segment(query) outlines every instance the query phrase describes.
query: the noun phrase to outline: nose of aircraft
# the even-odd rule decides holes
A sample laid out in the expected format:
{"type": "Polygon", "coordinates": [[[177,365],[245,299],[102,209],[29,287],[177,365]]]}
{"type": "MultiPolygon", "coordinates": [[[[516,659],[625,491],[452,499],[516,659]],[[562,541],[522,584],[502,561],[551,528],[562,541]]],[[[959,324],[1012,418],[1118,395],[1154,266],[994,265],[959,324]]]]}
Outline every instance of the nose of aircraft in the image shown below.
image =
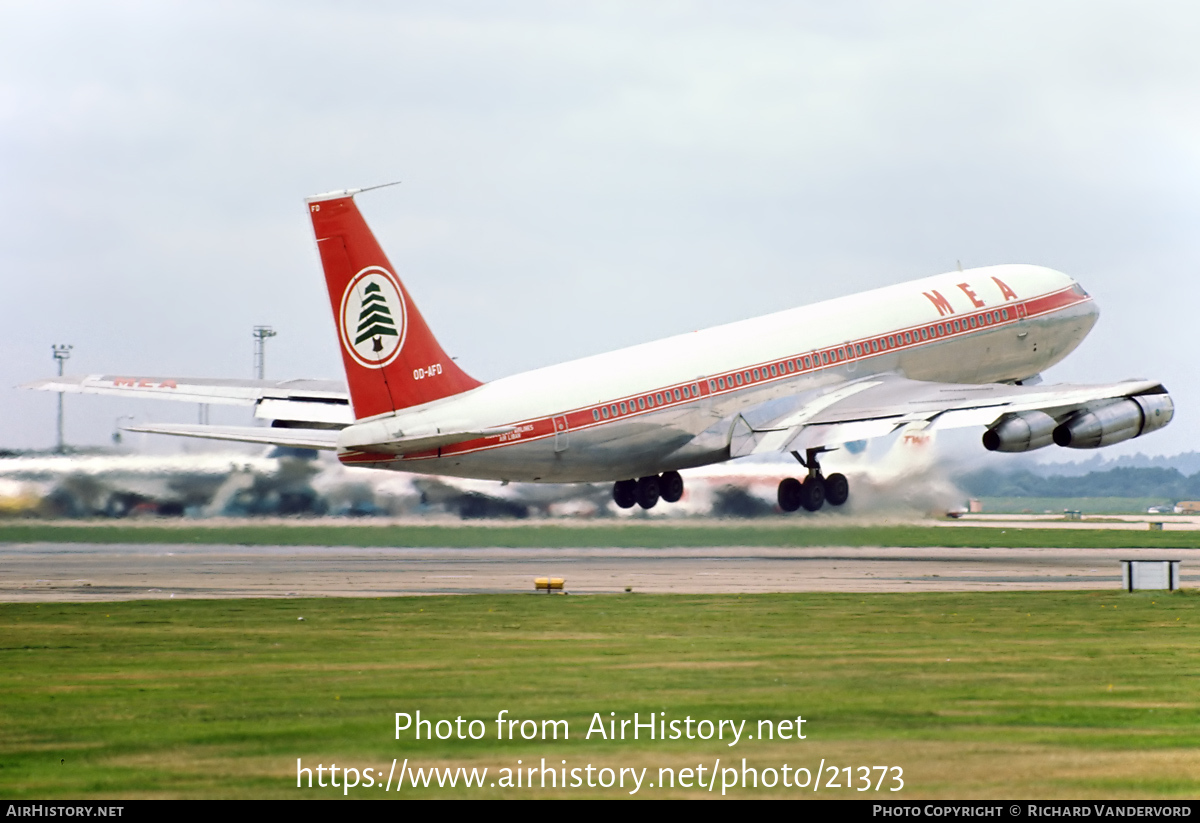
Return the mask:
{"type": "Polygon", "coordinates": [[[1099,307],[1096,301],[1077,281],[1073,281],[1073,289],[1077,294],[1086,299],[1081,303],[1079,311],[1087,318],[1088,323],[1087,327],[1089,331],[1094,326],[1100,315],[1099,307]]]}

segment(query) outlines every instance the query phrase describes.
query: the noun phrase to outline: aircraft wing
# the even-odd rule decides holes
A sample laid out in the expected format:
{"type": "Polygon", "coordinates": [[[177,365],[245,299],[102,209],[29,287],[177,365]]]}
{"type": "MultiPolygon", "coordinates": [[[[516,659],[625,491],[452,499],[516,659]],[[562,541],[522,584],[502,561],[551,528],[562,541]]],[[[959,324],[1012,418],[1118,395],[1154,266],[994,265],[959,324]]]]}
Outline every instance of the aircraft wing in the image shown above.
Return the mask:
{"type": "Polygon", "coordinates": [[[732,457],[779,451],[792,451],[835,446],[848,442],[886,435],[904,426],[934,430],[972,426],[991,426],[1007,415],[1039,410],[1058,420],[1082,408],[1102,401],[1165,393],[1165,389],[1156,381],[1134,380],[1104,385],[1078,385],[1068,384],[1025,386],[1005,384],[953,384],[918,381],[886,374],[839,386],[820,394],[770,401],[741,414],[734,424],[730,446],[732,457]]]}
{"type": "Polygon", "coordinates": [[[345,384],[335,381],[302,379],[298,380],[274,381],[160,377],[131,377],[110,375],[52,377],[26,384],[22,388],[59,392],[145,397],[206,404],[255,406],[255,416],[263,419],[347,425],[355,421],[345,384]]]}
{"type": "Polygon", "coordinates": [[[338,431],[325,429],[303,429],[266,427],[172,424],[155,424],[151,425],[124,427],[128,431],[220,440],[321,450],[336,450],[338,431]]]}

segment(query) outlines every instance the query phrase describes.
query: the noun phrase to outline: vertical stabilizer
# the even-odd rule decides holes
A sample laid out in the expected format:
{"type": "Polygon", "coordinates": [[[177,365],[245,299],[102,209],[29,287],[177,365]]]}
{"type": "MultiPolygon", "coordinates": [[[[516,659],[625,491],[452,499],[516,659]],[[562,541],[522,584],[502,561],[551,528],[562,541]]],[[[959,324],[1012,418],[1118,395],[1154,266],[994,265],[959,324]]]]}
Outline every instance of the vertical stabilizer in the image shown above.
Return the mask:
{"type": "Polygon", "coordinates": [[[352,193],[340,192],[312,197],[307,200],[328,289],[356,420],[369,418],[467,391],[481,384],[459,369],[438,343],[357,208],[352,193]]]}

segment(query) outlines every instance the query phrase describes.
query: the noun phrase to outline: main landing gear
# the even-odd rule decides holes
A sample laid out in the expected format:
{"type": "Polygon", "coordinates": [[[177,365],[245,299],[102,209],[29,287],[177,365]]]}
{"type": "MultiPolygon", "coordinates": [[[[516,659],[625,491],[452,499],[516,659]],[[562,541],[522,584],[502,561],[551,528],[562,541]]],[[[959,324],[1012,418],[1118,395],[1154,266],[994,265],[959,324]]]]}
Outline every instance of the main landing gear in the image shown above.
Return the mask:
{"type": "Polygon", "coordinates": [[[620,508],[628,509],[638,505],[645,509],[653,508],[660,499],[670,503],[678,502],[683,494],[684,484],[679,472],[669,471],[659,475],[646,476],[636,480],[631,479],[615,482],[613,490],[613,499],[620,508]]]}
{"type": "Polygon", "coordinates": [[[784,512],[793,512],[803,507],[806,511],[814,512],[820,509],[826,502],[834,506],[840,506],[847,501],[849,494],[848,482],[843,474],[837,473],[832,474],[827,477],[822,474],[817,457],[825,448],[807,449],[807,460],[797,452],[792,452],[793,456],[808,469],[808,475],[803,482],[793,478],[786,478],[780,482],[778,489],[778,504],[784,512]]]}

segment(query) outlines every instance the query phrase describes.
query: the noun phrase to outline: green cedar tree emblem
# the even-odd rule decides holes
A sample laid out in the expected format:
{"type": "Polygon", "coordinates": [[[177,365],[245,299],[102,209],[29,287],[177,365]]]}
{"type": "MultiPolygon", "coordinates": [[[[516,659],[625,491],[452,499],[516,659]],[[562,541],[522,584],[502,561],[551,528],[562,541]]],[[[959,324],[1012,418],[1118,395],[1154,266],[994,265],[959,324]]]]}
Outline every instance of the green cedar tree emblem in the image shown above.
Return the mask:
{"type": "Polygon", "coordinates": [[[373,351],[378,352],[383,350],[382,336],[389,335],[397,338],[398,332],[379,283],[371,282],[364,289],[357,330],[357,336],[354,342],[356,346],[369,339],[374,338],[373,351]]]}
{"type": "Polygon", "coordinates": [[[359,271],[346,285],[343,292],[338,320],[339,334],[346,354],[361,366],[371,369],[384,368],[398,356],[404,342],[406,329],[406,311],[405,300],[399,283],[391,273],[382,267],[370,266],[359,271]]]}

